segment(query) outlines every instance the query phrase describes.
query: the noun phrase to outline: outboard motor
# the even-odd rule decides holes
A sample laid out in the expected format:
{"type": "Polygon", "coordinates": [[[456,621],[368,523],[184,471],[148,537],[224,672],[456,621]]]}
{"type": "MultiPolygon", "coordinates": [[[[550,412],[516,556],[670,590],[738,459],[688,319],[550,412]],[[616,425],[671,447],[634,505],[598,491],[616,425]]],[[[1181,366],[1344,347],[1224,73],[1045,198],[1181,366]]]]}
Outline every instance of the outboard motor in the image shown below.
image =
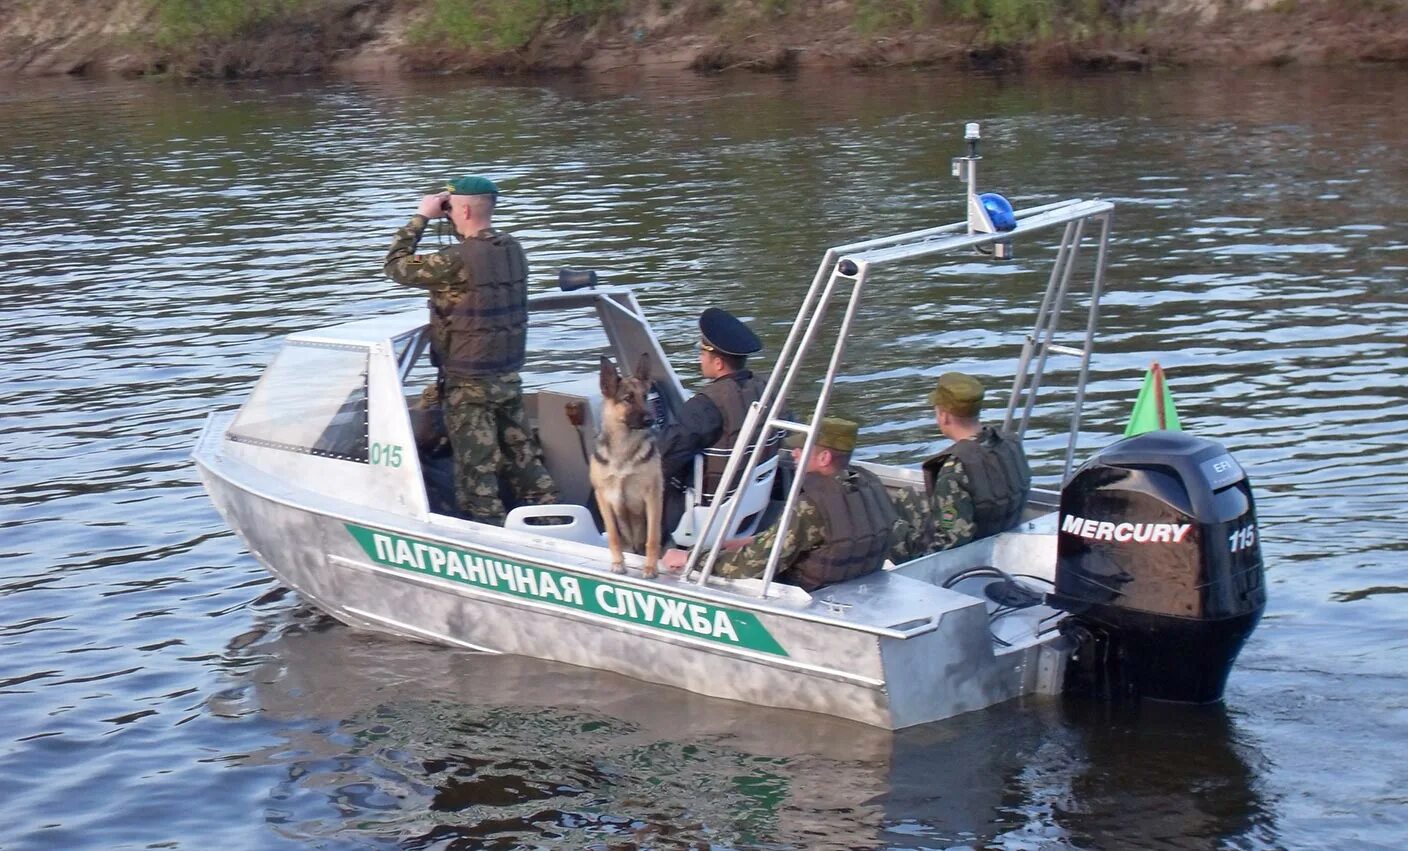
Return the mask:
{"type": "Polygon", "coordinates": [[[1062,490],[1055,589],[1047,601],[1073,615],[1062,622],[1062,633],[1076,640],[1077,648],[1067,668],[1066,689],[1106,698],[1143,697],[1204,704],[1220,700],[1232,663],[1263,612],[1266,595],[1253,498],[1244,471],[1218,443],[1173,431],[1152,431],[1114,443],[1084,464],[1062,490]]]}

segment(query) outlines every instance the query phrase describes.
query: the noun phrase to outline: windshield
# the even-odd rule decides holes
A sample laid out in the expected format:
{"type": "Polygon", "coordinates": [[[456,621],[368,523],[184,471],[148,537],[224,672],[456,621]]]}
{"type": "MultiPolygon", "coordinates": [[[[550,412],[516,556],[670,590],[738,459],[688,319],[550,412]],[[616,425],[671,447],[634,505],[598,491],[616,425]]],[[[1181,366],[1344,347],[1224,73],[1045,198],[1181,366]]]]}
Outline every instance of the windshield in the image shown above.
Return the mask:
{"type": "Polygon", "coordinates": [[[238,415],[227,436],[232,440],[296,452],[368,463],[367,383],[368,355],[365,347],[295,342],[290,342],[279,352],[238,415]]]}

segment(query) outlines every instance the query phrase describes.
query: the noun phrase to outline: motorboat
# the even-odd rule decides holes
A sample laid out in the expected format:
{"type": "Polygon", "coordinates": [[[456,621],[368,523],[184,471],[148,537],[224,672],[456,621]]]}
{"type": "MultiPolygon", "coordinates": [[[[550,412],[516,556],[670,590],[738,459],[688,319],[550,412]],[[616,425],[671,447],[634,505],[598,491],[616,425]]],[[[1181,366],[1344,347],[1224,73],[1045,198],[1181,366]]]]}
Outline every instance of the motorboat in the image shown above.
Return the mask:
{"type": "MultiPolygon", "coordinates": [[[[953,160],[954,175],[967,184],[967,217],[959,222],[829,248],[801,298],[795,322],[713,492],[707,492],[699,465],[675,541],[691,548],[685,570],[644,579],[640,555],[626,554],[626,574],[613,574],[606,543],[589,510],[588,466],[601,404],[593,360],[602,353],[625,365],[647,358],[658,420],[677,417],[688,395],[631,289],[598,285],[594,275],[563,274],[558,290],[530,295],[531,326],[554,329],[524,372],[525,404],[563,501],[557,506],[514,506],[502,527],[456,515],[448,460],[417,440],[416,398],[433,377],[424,308],[289,334],[239,410],[210,414],[192,453],[211,500],[254,557],[282,583],[347,625],[483,652],[513,654],[609,671],[718,698],[834,716],[890,730],[930,722],[1023,696],[1080,688],[1106,696],[1218,701],[1234,658],[1264,607],[1265,589],[1252,494],[1244,470],[1222,446],[1177,431],[1156,431],[1117,441],[1075,467],[1085,382],[1094,346],[1115,204],[1105,200],[1069,200],[1016,211],[977,191],[979,128],[967,125],[968,155],[953,160]],[[1024,435],[1045,384],[1052,355],[1077,358],[1068,442],[1059,488],[1033,489],[1023,521],[1003,533],[810,592],[777,580],[777,551],[761,578],[726,578],[714,568],[726,540],[793,519],[801,477],[787,484],[768,445],[784,432],[802,435],[804,464],[853,335],[866,333],[856,314],[868,284],[890,267],[959,253],[1008,260],[1019,246],[1055,238],[1054,262],[1009,395],[1003,427],[1024,435]],[[1085,314],[1076,341],[1060,336],[1060,317],[1074,310],[1085,314]],[[803,386],[817,399],[805,417],[785,417],[803,386]]],[[[916,469],[866,463],[890,490],[924,488],[916,469]]]]}

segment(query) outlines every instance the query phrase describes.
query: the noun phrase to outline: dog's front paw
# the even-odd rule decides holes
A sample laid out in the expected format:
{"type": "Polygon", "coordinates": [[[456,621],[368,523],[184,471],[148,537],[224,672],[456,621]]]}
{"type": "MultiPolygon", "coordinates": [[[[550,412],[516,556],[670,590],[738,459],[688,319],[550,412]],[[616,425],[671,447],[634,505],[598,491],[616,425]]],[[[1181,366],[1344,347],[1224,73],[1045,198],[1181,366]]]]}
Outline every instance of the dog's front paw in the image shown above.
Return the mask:
{"type": "Polygon", "coordinates": [[[611,567],[611,572],[614,574],[625,574],[626,570],[623,562],[617,561],[619,562],[612,562],[611,567]]]}
{"type": "Polygon", "coordinates": [[[649,562],[644,565],[642,572],[643,578],[650,579],[654,579],[658,574],[657,566],[655,562],[649,562]]]}

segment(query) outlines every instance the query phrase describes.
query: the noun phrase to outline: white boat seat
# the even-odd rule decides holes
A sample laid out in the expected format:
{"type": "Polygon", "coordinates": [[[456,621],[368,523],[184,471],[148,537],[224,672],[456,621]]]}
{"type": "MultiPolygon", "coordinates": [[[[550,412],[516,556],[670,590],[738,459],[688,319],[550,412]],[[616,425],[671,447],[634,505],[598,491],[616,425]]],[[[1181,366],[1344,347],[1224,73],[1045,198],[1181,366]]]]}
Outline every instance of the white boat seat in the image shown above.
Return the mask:
{"type": "Polygon", "coordinates": [[[588,509],[581,505],[567,503],[563,504],[521,506],[510,511],[503,526],[507,530],[577,542],[597,546],[606,546],[605,536],[598,530],[588,509]],[[551,524],[529,524],[528,519],[553,518],[559,522],[551,524]]]}
{"type": "Polygon", "coordinates": [[[776,455],[758,464],[750,481],[726,496],[718,510],[719,514],[712,533],[705,539],[701,539],[709,514],[711,494],[703,493],[705,453],[695,457],[692,484],[686,489],[684,514],[672,535],[677,545],[687,548],[702,544],[708,546],[723,532],[725,540],[754,534],[769,503],[780,456],[776,455]],[[739,504],[731,529],[723,529],[722,519],[735,499],[739,504]]]}

